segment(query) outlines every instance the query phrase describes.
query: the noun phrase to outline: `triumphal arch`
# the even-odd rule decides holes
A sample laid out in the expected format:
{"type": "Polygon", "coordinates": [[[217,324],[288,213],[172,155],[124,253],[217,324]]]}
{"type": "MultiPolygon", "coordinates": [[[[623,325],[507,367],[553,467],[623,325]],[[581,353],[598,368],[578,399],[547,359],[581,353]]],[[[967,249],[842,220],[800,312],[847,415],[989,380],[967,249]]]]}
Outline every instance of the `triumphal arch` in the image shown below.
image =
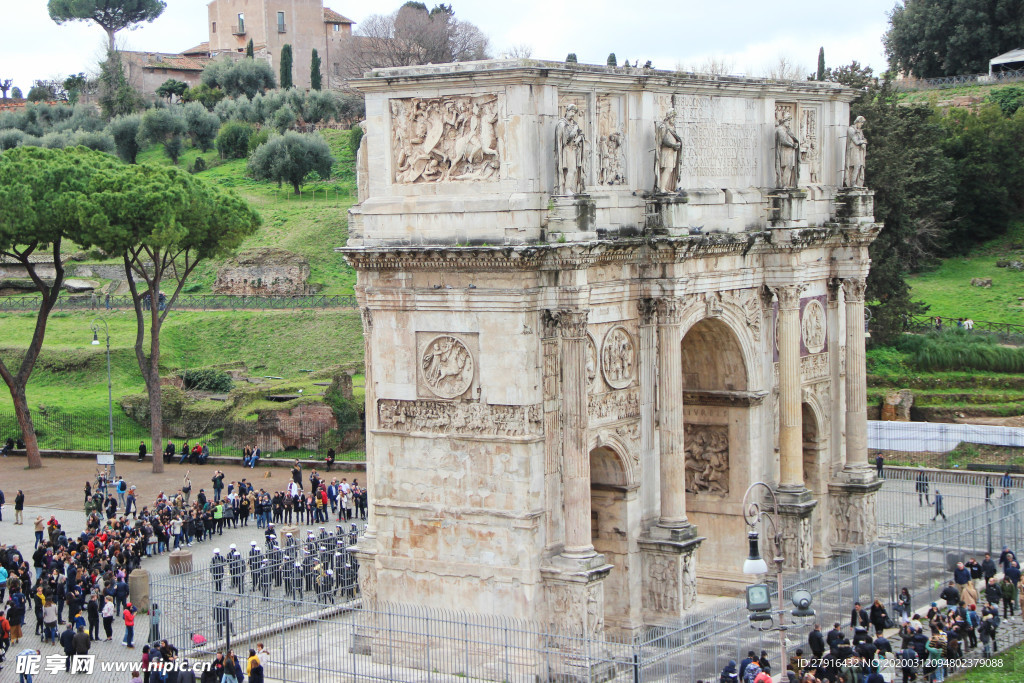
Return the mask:
{"type": "Polygon", "coordinates": [[[866,137],[848,113],[855,92],[827,82],[780,82],[524,60],[379,69],[355,84],[366,96],[366,121],[358,158],[359,203],[351,210],[346,257],[357,271],[366,345],[367,477],[374,504],[361,554],[360,577],[366,598],[513,616],[559,627],[628,631],[678,618],[700,592],[734,594],[751,580],[739,571],[747,552],[741,498],[751,482],[769,481],[779,494],[785,559],[792,570],[811,566],[850,546],[874,540],[876,482],[866,454],[864,293],[869,244],[877,233],[871,193],[862,187],[866,137]]]}

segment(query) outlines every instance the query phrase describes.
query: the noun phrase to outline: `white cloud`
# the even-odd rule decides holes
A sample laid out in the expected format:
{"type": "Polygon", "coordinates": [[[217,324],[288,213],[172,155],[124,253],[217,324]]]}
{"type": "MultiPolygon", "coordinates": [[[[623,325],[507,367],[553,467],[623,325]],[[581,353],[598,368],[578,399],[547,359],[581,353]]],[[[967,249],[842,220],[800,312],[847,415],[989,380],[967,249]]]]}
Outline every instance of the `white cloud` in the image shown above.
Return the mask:
{"type": "MultiPolygon", "coordinates": [[[[530,44],[535,58],[562,60],[568,52],[576,52],[580,61],[603,64],[610,51],[622,59],[652,60],[656,67],[671,69],[678,63],[700,63],[707,55],[727,56],[738,70],[756,74],[782,54],[813,69],[819,46],[824,45],[829,66],[837,66],[856,59],[879,70],[885,64],[880,41],[894,0],[863,0],[853,9],[844,1],[792,0],[782,7],[759,0],[720,0],[714,3],[672,0],[555,0],[523,0],[513,3],[497,3],[492,0],[453,0],[456,15],[481,27],[491,38],[495,53],[511,45],[530,44]]],[[[9,9],[3,39],[0,43],[0,78],[11,78],[25,91],[33,79],[93,70],[106,35],[95,25],[76,22],[57,27],[49,18],[44,0],[26,0],[9,9]]],[[[128,48],[175,52],[207,40],[207,0],[169,0],[166,12],[152,24],[118,34],[128,48]]],[[[401,0],[361,2],[350,0],[327,0],[327,5],[357,22],[370,14],[391,12],[401,4],[401,0]]]]}

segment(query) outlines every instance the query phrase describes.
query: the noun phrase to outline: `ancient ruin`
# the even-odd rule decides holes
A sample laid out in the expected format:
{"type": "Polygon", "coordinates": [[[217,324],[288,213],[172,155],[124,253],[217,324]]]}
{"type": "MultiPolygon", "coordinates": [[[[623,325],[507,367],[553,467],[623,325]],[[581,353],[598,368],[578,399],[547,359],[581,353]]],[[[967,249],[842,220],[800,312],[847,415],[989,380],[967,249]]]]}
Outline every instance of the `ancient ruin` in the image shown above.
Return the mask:
{"type": "Polygon", "coordinates": [[[670,623],[693,604],[697,593],[736,594],[751,580],[740,572],[747,548],[741,501],[748,484],[769,481],[780,497],[787,567],[805,568],[875,536],[874,471],[867,465],[864,300],[869,245],[877,233],[871,193],[862,187],[864,142],[848,114],[855,92],[827,82],[781,82],[523,60],[377,69],[355,84],[366,96],[367,119],[358,158],[360,202],[350,210],[350,241],[342,251],[357,271],[366,345],[367,475],[374,502],[366,536],[359,543],[361,581],[365,598],[520,617],[558,628],[632,633],[645,625],[670,623]]]}

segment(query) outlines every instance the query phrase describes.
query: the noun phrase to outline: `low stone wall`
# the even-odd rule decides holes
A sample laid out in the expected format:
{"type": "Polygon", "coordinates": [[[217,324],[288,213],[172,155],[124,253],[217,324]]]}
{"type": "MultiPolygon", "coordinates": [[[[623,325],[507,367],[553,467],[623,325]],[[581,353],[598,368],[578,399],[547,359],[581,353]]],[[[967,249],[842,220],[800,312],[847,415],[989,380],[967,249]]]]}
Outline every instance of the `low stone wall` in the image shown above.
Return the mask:
{"type": "MultiPolygon", "coordinates": [[[[323,467],[323,461],[305,458],[292,458],[287,452],[278,457],[262,457],[257,467],[275,467],[290,468],[296,459],[304,463],[318,463],[323,467]]],[[[98,453],[91,451],[40,450],[42,458],[66,458],[95,460],[98,453]]],[[[365,472],[366,468],[365,461],[339,461],[332,466],[332,471],[365,472]]],[[[241,456],[219,456],[211,455],[207,461],[208,465],[228,466],[241,465],[241,456]]],[[[137,459],[137,453],[115,453],[115,459],[125,461],[133,461],[137,459]]],[[[25,457],[25,450],[12,450],[10,456],[25,457]]],[[[169,462],[177,463],[177,456],[169,462]]]]}
{"type": "Polygon", "coordinates": [[[304,257],[284,249],[263,247],[246,251],[234,258],[229,260],[219,269],[212,289],[215,293],[237,295],[281,295],[286,296],[303,295],[309,293],[307,282],[310,275],[309,263],[304,257]]]}

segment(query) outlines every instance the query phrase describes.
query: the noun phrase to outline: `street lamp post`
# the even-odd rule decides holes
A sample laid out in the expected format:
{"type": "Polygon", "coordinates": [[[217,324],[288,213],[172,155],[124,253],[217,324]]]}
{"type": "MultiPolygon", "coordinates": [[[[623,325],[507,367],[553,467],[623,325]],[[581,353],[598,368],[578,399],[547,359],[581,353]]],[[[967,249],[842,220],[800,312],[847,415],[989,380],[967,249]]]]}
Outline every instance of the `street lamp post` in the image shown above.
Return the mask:
{"type": "Polygon", "coordinates": [[[107,321],[102,317],[97,317],[92,321],[91,328],[93,335],[92,345],[99,345],[100,342],[98,338],[99,322],[102,322],[105,334],[106,346],[107,373],[108,385],[108,416],[109,438],[109,446],[111,461],[111,466],[110,479],[113,480],[116,476],[116,460],[114,454],[114,436],[112,398],[111,362],[110,349],[110,340],[109,327],[107,321]]]}
{"type": "Polygon", "coordinates": [[[785,631],[789,628],[783,624],[784,614],[782,567],[784,563],[781,546],[782,538],[776,519],[778,512],[778,501],[774,490],[764,482],[755,482],[749,486],[744,496],[742,506],[745,521],[750,529],[748,533],[749,551],[748,557],[744,563],[743,570],[744,574],[759,575],[767,573],[768,565],[760,555],[758,544],[759,535],[757,529],[758,523],[767,520],[770,524],[772,533],[777,592],[779,607],[778,613],[779,619],[778,625],[764,630],[776,630],[780,633],[781,663],[780,669],[784,675],[788,663],[785,631]],[[751,493],[758,488],[764,488],[771,500],[771,511],[763,510],[760,502],[752,498],[751,493]]]}

